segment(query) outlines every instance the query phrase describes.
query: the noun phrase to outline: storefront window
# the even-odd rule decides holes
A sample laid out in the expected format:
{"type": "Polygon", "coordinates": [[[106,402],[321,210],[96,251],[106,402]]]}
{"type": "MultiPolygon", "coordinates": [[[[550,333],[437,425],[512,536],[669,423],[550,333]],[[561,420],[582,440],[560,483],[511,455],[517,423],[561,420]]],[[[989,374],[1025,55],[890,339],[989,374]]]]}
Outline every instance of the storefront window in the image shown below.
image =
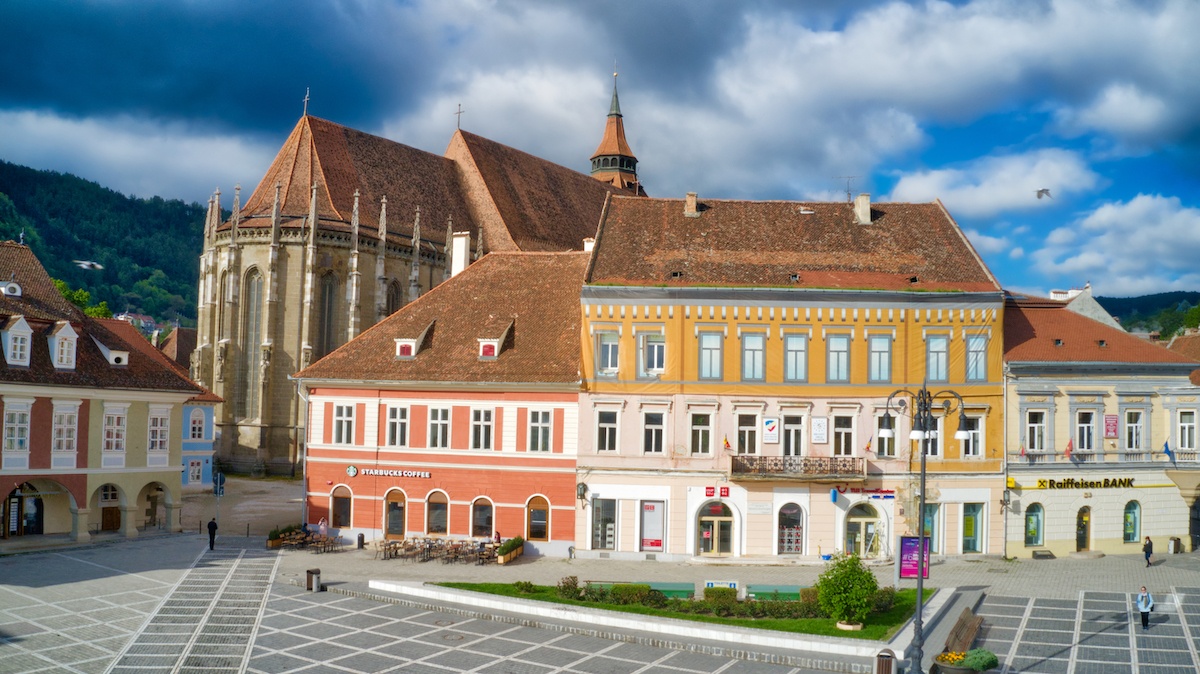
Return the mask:
{"type": "Polygon", "coordinates": [[[779,510],[778,543],[778,554],[803,554],[803,511],[796,503],[787,503],[779,510]]]}
{"type": "Polygon", "coordinates": [[[476,537],[491,537],[492,533],[493,511],[491,503],[485,499],[478,499],[473,503],[472,510],[472,535],[476,537]]]}
{"type": "Polygon", "coordinates": [[[923,525],[923,535],[929,538],[929,553],[940,553],[940,540],[938,524],[938,520],[939,504],[926,504],[925,509],[923,525]]]}
{"type": "Polygon", "coordinates": [[[1044,514],[1043,507],[1039,504],[1032,504],[1026,508],[1025,519],[1025,546],[1039,546],[1043,544],[1043,530],[1044,514]]]}
{"type": "Polygon", "coordinates": [[[334,491],[332,495],[332,511],[331,526],[334,528],[351,527],[351,496],[350,490],[343,486],[339,486],[334,491]]]}
{"type": "Polygon", "coordinates": [[[1132,501],[1126,504],[1124,511],[1123,534],[1123,541],[1126,543],[1136,543],[1140,541],[1140,504],[1136,501],[1132,501]]]}
{"type": "Polygon", "coordinates": [[[432,534],[447,534],[448,503],[446,495],[440,492],[429,495],[427,502],[427,533],[432,534]]]}
{"type": "Polygon", "coordinates": [[[387,497],[386,537],[391,538],[403,538],[406,524],[405,519],[405,499],[403,493],[397,492],[388,492],[387,497]]]}
{"type": "Polygon", "coordinates": [[[531,499],[527,507],[528,523],[528,532],[527,539],[533,541],[544,541],[548,540],[548,527],[549,505],[545,498],[539,496],[531,499]]]}
{"type": "Polygon", "coordinates": [[[593,534],[592,549],[599,550],[615,550],[616,499],[607,499],[593,498],[592,503],[592,530],[593,534]]]}
{"type": "Polygon", "coordinates": [[[982,553],[982,520],[983,503],[968,503],[963,505],[963,518],[962,547],[963,553],[982,553]]]}

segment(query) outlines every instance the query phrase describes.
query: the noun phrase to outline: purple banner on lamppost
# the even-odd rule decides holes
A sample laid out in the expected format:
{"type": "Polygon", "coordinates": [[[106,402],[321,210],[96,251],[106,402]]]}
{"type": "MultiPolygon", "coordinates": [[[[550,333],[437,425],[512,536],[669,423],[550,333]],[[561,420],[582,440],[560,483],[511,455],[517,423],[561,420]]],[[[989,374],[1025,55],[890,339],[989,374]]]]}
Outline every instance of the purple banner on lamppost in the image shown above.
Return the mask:
{"type": "MultiPolygon", "coordinates": [[[[918,574],[920,551],[918,544],[918,537],[902,536],[900,550],[900,578],[916,578],[918,574]]],[[[922,578],[929,579],[929,537],[924,537],[924,561],[922,578]]]]}

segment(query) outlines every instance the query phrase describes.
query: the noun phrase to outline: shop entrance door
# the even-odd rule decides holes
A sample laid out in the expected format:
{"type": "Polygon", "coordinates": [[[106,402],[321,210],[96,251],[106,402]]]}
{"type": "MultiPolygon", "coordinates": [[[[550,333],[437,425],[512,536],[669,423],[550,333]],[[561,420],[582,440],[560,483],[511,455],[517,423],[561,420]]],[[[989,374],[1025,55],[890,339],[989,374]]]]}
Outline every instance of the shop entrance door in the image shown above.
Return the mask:
{"type": "Polygon", "coordinates": [[[1090,548],[1089,544],[1090,540],[1090,507],[1083,507],[1078,511],[1076,529],[1076,551],[1088,551],[1090,548]]]}
{"type": "Polygon", "coordinates": [[[714,503],[702,507],[698,522],[698,552],[700,556],[727,556],[732,555],[733,523],[733,515],[731,509],[723,503],[714,503]]]}
{"type": "Polygon", "coordinates": [[[878,514],[872,506],[865,504],[858,504],[849,511],[846,522],[844,544],[844,553],[853,554],[863,558],[872,558],[878,556],[880,548],[880,543],[878,539],[879,527],[878,514]]]}

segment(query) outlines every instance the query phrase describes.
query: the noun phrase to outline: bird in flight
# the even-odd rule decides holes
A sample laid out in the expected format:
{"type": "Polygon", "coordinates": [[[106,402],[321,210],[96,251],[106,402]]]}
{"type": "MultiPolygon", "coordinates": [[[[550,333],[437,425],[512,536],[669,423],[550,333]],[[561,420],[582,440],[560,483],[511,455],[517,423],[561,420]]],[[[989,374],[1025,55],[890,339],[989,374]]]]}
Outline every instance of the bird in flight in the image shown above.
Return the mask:
{"type": "Polygon", "coordinates": [[[1039,200],[1044,197],[1049,198],[1053,198],[1050,193],[1050,190],[1047,188],[1043,188],[1036,190],[1036,195],[1039,200]]]}
{"type": "Polygon", "coordinates": [[[75,260],[72,262],[82,269],[89,270],[102,270],[104,266],[96,262],[88,260],[75,260]]]}

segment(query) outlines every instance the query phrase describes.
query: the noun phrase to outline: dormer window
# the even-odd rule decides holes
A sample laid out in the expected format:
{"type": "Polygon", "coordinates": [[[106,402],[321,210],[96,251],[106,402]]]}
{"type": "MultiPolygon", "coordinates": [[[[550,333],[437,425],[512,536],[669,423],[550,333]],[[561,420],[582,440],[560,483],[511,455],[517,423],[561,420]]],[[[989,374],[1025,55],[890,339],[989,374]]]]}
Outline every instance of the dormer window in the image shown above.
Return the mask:
{"type": "Polygon", "coordinates": [[[59,321],[51,332],[49,338],[50,350],[55,368],[63,370],[74,370],[76,361],[77,339],[78,335],[68,321],[59,321]]]}
{"type": "Polygon", "coordinates": [[[401,359],[411,359],[415,357],[416,347],[415,340],[396,339],[396,358],[401,359]]]}
{"type": "Polygon", "coordinates": [[[127,366],[129,362],[129,352],[125,350],[116,350],[110,348],[99,340],[93,335],[92,340],[100,350],[109,364],[116,366],[127,366]]]}
{"type": "Polygon", "coordinates": [[[498,340],[483,340],[482,338],[479,342],[479,358],[482,360],[492,360],[496,358],[499,350],[499,345],[498,340]]]}
{"type": "Polygon", "coordinates": [[[32,331],[23,316],[15,316],[8,319],[2,333],[5,360],[9,366],[30,366],[30,343],[32,331]]]}

